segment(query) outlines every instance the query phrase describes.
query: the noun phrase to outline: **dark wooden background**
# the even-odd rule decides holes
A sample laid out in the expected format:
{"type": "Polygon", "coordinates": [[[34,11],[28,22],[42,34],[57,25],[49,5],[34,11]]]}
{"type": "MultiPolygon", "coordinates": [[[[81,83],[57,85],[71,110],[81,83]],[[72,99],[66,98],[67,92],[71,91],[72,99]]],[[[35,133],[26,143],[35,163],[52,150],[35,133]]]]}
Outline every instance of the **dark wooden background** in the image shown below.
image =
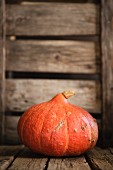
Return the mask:
{"type": "Polygon", "coordinates": [[[97,119],[99,127],[99,141],[101,141],[101,146],[113,145],[113,130],[112,126],[113,122],[113,115],[112,117],[113,109],[113,4],[112,0],[105,1],[105,0],[98,1],[100,0],[62,1],[64,0],[54,1],[51,0],[47,1],[18,1],[14,0],[10,2],[9,0],[6,1],[0,0],[0,21],[1,19],[0,28],[0,62],[0,123],[1,143],[12,144],[16,144],[20,143],[17,133],[17,122],[22,113],[30,106],[37,103],[48,100],[57,93],[69,89],[75,90],[76,96],[69,101],[82,107],[87,110],[97,119]]]}

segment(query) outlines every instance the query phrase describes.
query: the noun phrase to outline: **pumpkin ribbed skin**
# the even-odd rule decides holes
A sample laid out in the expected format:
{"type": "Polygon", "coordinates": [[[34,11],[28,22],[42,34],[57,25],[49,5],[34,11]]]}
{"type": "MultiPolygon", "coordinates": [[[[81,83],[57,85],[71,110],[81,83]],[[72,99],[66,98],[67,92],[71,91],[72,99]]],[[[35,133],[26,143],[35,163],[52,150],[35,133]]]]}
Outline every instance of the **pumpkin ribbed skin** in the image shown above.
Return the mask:
{"type": "Polygon", "coordinates": [[[18,133],[22,142],[29,148],[33,151],[39,153],[52,156],[64,156],[79,155],[89,150],[95,146],[98,138],[98,128],[96,120],[86,111],[83,109],[77,106],[71,104],[67,102],[66,96],[61,93],[59,94],[58,94],[51,100],[50,101],[35,105],[28,109],[21,117],[18,123],[18,133]]]}

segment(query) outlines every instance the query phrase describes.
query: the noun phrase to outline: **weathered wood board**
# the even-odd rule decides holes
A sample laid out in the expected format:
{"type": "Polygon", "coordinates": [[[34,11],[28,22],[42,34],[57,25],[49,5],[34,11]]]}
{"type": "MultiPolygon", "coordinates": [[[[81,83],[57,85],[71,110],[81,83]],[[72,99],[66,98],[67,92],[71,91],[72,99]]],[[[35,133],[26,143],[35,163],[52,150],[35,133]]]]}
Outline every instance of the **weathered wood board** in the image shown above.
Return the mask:
{"type": "Polygon", "coordinates": [[[90,167],[86,161],[85,157],[84,156],[69,158],[51,158],[51,159],[46,156],[36,154],[27,149],[24,149],[24,150],[15,160],[9,168],[9,170],[18,169],[30,169],[37,170],[37,169],[41,170],[45,169],[50,170],[59,170],[64,169],[62,170],[67,170],[67,167],[70,170],[82,170],[80,169],[87,170],[91,170],[90,167]]]}
{"type": "Polygon", "coordinates": [[[4,87],[5,89],[4,85],[5,87],[5,48],[4,50],[5,43],[5,39],[4,24],[5,24],[4,21],[4,12],[5,12],[4,10],[5,6],[4,1],[0,0],[0,137],[1,135],[0,139],[0,143],[3,143],[4,127],[4,111],[5,103],[4,96],[5,92],[4,87]]]}
{"type": "Polygon", "coordinates": [[[11,116],[5,116],[5,137],[4,135],[5,142],[4,140],[5,144],[20,144],[21,142],[18,135],[17,128],[18,121],[20,117],[21,116],[13,116],[9,115],[11,116]]]}
{"type": "Polygon", "coordinates": [[[44,156],[45,155],[40,155],[36,153],[34,153],[27,148],[21,145],[20,146],[16,145],[18,146],[0,146],[0,169],[3,170],[7,169],[12,170],[16,169],[20,170],[24,169],[41,170],[79,170],[113,170],[113,148],[103,149],[96,147],[90,151],[84,154],[79,156],[67,157],[59,157],[59,158],[44,156]]]}
{"type": "Polygon", "coordinates": [[[35,5],[7,5],[6,11],[7,13],[7,17],[6,21],[7,27],[7,35],[16,35],[21,36],[19,35],[27,36],[25,35],[32,36],[41,36],[48,35],[48,36],[52,35],[56,36],[56,35],[60,36],[61,35],[95,35],[99,34],[99,6],[95,4],[87,3],[81,4],[67,3],[48,3],[44,2],[46,3],[38,3],[35,5]]]}
{"type": "MultiPolygon", "coordinates": [[[[3,57],[3,47],[2,32],[2,22],[3,18],[2,9],[2,1],[0,1],[0,22],[1,20],[0,25],[0,45],[1,43],[0,48],[0,122],[2,122],[2,75],[3,69],[2,71],[3,57]]],[[[0,124],[0,134],[2,134],[2,124],[0,124]]],[[[0,141],[1,143],[1,139],[0,141]]]]}
{"type": "Polygon", "coordinates": [[[101,28],[102,34],[101,40],[102,44],[102,90],[102,110],[103,114],[102,121],[103,128],[102,133],[103,142],[102,142],[104,147],[107,146],[113,146],[113,114],[112,116],[113,110],[113,1],[111,0],[107,0],[109,1],[102,0],[102,12],[101,14],[102,24],[101,28]]]}
{"type": "Polygon", "coordinates": [[[18,154],[23,148],[23,146],[19,145],[21,146],[15,145],[16,146],[12,145],[14,146],[0,146],[0,170],[6,170],[10,164],[14,161],[15,158],[18,154]]]}
{"type": "Polygon", "coordinates": [[[22,153],[21,152],[18,158],[16,158],[16,159],[9,168],[9,170],[20,169],[24,169],[22,170],[27,169],[38,170],[36,169],[40,170],[44,170],[46,166],[48,159],[48,157],[45,157],[32,152],[33,151],[31,151],[28,149],[26,147],[22,153]]]}
{"type": "Polygon", "coordinates": [[[84,156],[79,156],[81,157],[74,157],[68,158],[70,157],[66,158],[51,158],[49,162],[47,170],[91,170],[91,169],[86,160],[84,156]]]}
{"type": "Polygon", "coordinates": [[[113,170],[113,154],[109,151],[111,150],[107,149],[105,150],[98,147],[95,147],[95,148],[91,150],[91,151],[87,153],[86,158],[87,156],[87,161],[88,161],[90,166],[91,166],[92,169],[97,170],[113,170]]]}
{"type": "Polygon", "coordinates": [[[101,111],[101,99],[100,101],[101,93],[101,87],[99,82],[97,81],[85,80],[60,80],[62,79],[57,80],[51,79],[52,80],[46,79],[7,79],[6,82],[6,111],[23,111],[25,110],[32,105],[42,102],[50,100],[52,97],[58,93],[62,92],[65,90],[69,90],[67,89],[73,90],[76,92],[76,96],[73,96],[69,101],[79,106],[84,108],[89,111],[93,113],[100,113],[101,111]]]}
{"type": "Polygon", "coordinates": [[[18,40],[14,41],[7,41],[7,62],[6,69],[9,71],[17,71],[46,72],[52,72],[73,73],[84,73],[82,74],[89,73],[87,74],[94,73],[99,73],[100,71],[100,63],[99,44],[94,42],[74,41],[61,41],[57,40],[57,41],[53,40],[43,41],[45,40],[40,41],[32,40],[27,41],[23,40],[18,40]]]}

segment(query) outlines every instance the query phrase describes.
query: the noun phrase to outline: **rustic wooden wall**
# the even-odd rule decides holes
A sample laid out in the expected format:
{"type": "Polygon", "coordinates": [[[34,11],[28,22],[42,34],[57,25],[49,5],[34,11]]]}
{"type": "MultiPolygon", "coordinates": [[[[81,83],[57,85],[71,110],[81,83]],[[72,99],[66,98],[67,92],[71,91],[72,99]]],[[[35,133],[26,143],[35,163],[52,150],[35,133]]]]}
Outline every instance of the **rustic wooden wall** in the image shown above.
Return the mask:
{"type": "Polygon", "coordinates": [[[38,2],[31,3],[30,1],[26,3],[22,1],[12,1],[13,5],[7,0],[6,7],[6,36],[7,34],[6,43],[6,77],[5,84],[6,82],[5,91],[5,122],[4,126],[5,130],[5,135],[4,139],[6,143],[14,144],[19,142],[16,127],[17,129],[17,123],[20,116],[28,107],[36,103],[48,100],[54,95],[67,89],[74,89],[76,92],[76,96],[69,100],[74,103],[88,110],[99,122],[99,127],[101,126],[102,108],[102,104],[101,67],[101,55],[100,32],[100,1],[82,1],[78,3],[76,0],[68,3],[62,1],[58,1],[38,2]]]}

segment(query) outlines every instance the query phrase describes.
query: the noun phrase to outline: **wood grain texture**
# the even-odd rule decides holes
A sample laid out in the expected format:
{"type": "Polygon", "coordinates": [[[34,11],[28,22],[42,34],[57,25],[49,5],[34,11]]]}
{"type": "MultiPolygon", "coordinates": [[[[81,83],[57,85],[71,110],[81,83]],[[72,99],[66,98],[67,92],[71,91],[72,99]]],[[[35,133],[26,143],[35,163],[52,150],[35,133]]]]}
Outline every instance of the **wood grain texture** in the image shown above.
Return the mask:
{"type": "Polygon", "coordinates": [[[20,146],[17,145],[13,146],[15,145],[11,146],[2,146],[4,145],[0,146],[0,170],[6,170],[10,164],[14,161],[15,158],[18,154],[23,148],[24,147],[20,145],[20,146]]]}
{"type": "Polygon", "coordinates": [[[99,34],[99,6],[95,4],[87,3],[82,4],[64,3],[48,3],[44,2],[46,3],[38,3],[35,5],[7,5],[7,35],[29,35],[34,36],[42,35],[40,36],[49,35],[88,35],[95,35],[99,34]]]}
{"type": "Polygon", "coordinates": [[[83,156],[79,156],[81,157],[74,157],[68,158],[70,157],[66,158],[56,158],[56,159],[54,158],[50,159],[47,170],[68,170],[66,169],[73,170],[91,170],[91,169],[87,162],[86,161],[85,157],[83,156]]]}
{"type": "MultiPolygon", "coordinates": [[[[0,122],[2,122],[2,70],[3,72],[2,67],[3,57],[2,59],[3,55],[3,47],[2,32],[2,22],[3,18],[2,9],[2,1],[0,0],[0,22],[1,20],[0,25],[0,45],[1,43],[0,48],[0,122]]],[[[0,123],[0,136],[2,133],[2,126],[0,123]]],[[[0,138],[0,144],[1,142],[2,138],[1,140],[0,138]]]]}
{"type": "Polygon", "coordinates": [[[50,41],[38,41],[34,40],[30,41],[18,40],[20,41],[7,41],[7,64],[6,69],[9,71],[18,71],[47,72],[53,72],[74,73],[99,73],[100,71],[100,62],[99,45],[98,43],[90,42],[70,41],[54,41],[56,40],[50,41]]]}
{"type": "Polygon", "coordinates": [[[78,157],[69,157],[53,158],[49,158],[43,155],[39,155],[20,145],[21,146],[16,145],[18,146],[0,146],[0,166],[1,170],[4,170],[8,168],[10,170],[23,170],[27,169],[40,170],[46,170],[44,169],[51,170],[63,170],[67,169],[72,170],[77,170],[81,169],[86,170],[92,170],[90,169],[97,170],[113,170],[113,148],[107,149],[102,149],[98,147],[96,147],[84,155],[82,155],[78,157]]]}
{"type": "Polygon", "coordinates": [[[20,117],[21,116],[7,116],[9,115],[5,116],[5,134],[4,138],[5,140],[5,144],[14,144],[12,145],[16,144],[20,144],[21,142],[18,135],[17,131],[17,127],[18,121],[20,117]]]}
{"type": "Polygon", "coordinates": [[[101,30],[102,28],[102,39],[101,37],[102,45],[102,90],[102,103],[103,109],[102,107],[103,117],[103,126],[102,135],[103,145],[104,147],[110,145],[112,145],[113,147],[113,118],[112,114],[113,110],[113,71],[113,67],[112,63],[113,59],[113,1],[111,0],[107,0],[109,1],[102,0],[102,11],[101,15],[102,23],[101,30]]]}
{"type": "Polygon", "coordinates": [[[87,156],[87,161],[88,161],[92,169],[97,170],[113,170],[113,156],[110,151],[111,150],[107,149],[105,150],[98,147],[96,147],[90,151],[87,155],[86,158],[87,156]]]}
{"type": "Polygon", "coordinates": [[[32,170],[30,169],[35,170],[44,170],[46,166],[46,164],[48,160],[48,158],[37,154],[32,152],[33,151],[28,150],[30,149],[25,148],[23,152],[19,154],[19,155],[9,168],[9,170],[16,170],[18,169],[23,170],[27,169],[25,170],[32,170]]]}
{"type": "Polygon", "coordinates": [[[4,35],[5,37],[4,26],[5,22],[4,21],[5,5],[4,1],[2,0],[0,0],[0,137],[1,135],[0,139],[0,143],[3,143],[4,139],[4,112],[5,102],[4,98],[5,90],[4,91],[5,86],[4,88],[5,82],[5,39],[4,35]]]}
{"type": "Polygon", "coordinates": [[[25,110],[32,105],[42,102],[50,100],[52,97],[58,93],[63,92],[63,91],[68,89],[73,90],[76,92],[76,96],[69,99],[70,102],[84,108],[93,113],[100,113],[101,111],[100,91],[101,87],[99,82],[97,81],[92,81],[84,80],[86,81],[80,80],[57,80],[51,79],[53,80],[45,79],[21,79],[7,79],[6,82],[6,111],[23,111],[25,110]]]}
{"type": "MultiPolygon", "coordinates": [[[[2,5],[3,1],[1,0],[0,1],[0,38],[3,38],[2,37],[2,32],[3,30],[2,31],[3,21],[3,3],[2,5]]],[[[0,40],[1,40],[2,39],[0,39],[0,40]]]]}

